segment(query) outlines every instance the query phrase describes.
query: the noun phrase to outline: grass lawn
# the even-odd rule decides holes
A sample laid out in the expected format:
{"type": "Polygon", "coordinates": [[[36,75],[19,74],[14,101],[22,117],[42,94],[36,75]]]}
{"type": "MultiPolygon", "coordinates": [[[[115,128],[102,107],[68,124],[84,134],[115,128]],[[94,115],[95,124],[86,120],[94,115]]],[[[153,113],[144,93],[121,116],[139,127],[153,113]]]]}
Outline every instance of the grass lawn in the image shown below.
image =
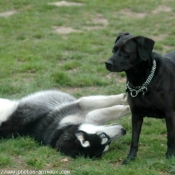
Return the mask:
{"type": "MultiPolygon", "coordinates": [[[[72,94],[78,97],[85,95],[110,94],[117,94],[125,91],[125,73],[111,73],[106,70],[104,62],[111,56],[112,47],[118,33],[122,31],[129,32],[135,35],[143,35],[154,39],[156,42],[154,49],[161,54],[175,49],[175,0],[154,0],[150,1],[146,0],[117,0],[79,0],[62,2],[62,3],[51,0],[0,0],[0,63],[1,67],[0,72],[0,97],[13,99],[18,98],[33,92],[46,89],[58,89],[72,94]]],[[[4,140],[0,140],[0,174],[6,174],[13,170],[26,170],[35,171],[36,175],[40,170],[45,170],[47,174],[96,175],[162,175],[175,174],[175,159],[165,160],[166,144],[166,129],[164,120],[149,119],[145,118],[141,136],[138,157],[135,161],[126,166],[121,166],[122,160],[128,155],[131,138],[131,126],[130,115],[116,121],[127,129],[127,135],[112,144],[109,151],[99,160],[93,160],[81,158],[74,160],[61,154],[46,146],[41,146],[29,137],[4,140]]]]}

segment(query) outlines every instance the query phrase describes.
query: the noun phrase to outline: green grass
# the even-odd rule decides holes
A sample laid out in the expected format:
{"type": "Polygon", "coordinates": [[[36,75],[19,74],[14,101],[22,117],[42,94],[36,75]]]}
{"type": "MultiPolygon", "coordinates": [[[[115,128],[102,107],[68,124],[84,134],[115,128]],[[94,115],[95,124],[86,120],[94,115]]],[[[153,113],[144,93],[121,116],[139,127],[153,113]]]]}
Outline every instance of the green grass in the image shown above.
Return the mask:
{"type": "MultiPolygon", "coordinates": [[[[175,22],[174,18],[175,6],[174,0],[159,1],[155,0],[150,1],[144,0],[117,0],[102,0],[75,0],[76,2],[83,3],[83,6],[58,7],[47,4],[54,0],[0,0],[0,13],[8,11],[15,11],[16,13],[8,17],[0,17],[0,92],[1,97],[13,99],[21,97],[35,91],[47,89],[59,89],[79,97],[83,95],[106,94],[117,94],[125,91],[125,75],[123,72],[118,74],[112,74],[105,69],[104,62],[110,57],[113,44],[118,33],[122,31],[126,31],[136,35],[143,35],[155,39],[156,43],[154,49],[161,54],[175,49],[175,22]],[[67,34],[60,34],[53,31],[60,26],[65,27],[69,27],[82,32],[78,32],[67,34]]],[[[166,130],[164,120],[145,119],[141,136],[138,157],[135,161],[126,166],[120,166],[121,162],[128,154],[131,137],[131,128],[130,115],[117,121],[127,129],[127,135],[112,144],[109,151],[99,160],[93,160],[81,158],[74,160],[65,156],[46,146],[41,146],[31,138],[4,139],[0,141],[0,170],[45,170],[58,171],[58,175],[64,171],[71,174],[79,175],[126,175],[131,174],[138,175],[142,174],[147,175],[162,175],[175,174],[175,159],[165,160],[166,144],[166,130]]]]}

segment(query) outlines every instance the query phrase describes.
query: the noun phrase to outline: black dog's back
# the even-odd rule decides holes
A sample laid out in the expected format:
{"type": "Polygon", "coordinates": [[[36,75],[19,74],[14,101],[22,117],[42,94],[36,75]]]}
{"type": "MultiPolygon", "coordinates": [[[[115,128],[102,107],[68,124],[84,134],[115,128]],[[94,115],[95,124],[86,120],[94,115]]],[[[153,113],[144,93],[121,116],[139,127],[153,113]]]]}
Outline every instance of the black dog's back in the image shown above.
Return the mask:
{"type": "Polygon", "coordinates": [[[170,52],[164,55],[164,57],[172,60],[175,62],[175,51],[171,51],[173,52],[170,52]]]}

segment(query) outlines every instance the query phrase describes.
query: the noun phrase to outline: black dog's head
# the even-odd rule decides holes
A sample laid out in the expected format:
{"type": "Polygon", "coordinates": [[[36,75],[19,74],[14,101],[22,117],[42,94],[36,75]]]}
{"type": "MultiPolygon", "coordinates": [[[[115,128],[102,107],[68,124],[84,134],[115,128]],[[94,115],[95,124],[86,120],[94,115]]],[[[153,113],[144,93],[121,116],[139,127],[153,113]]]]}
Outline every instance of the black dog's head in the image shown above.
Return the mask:
{"type": "Polygon", "coordinates": [[[142,61],[147,61],[150,57],[153,49],[154,43],[154,41],[148,38],[141,36],[133,36],[128,33],[120,33],[117,38],[115,42],[115,44],[112,51],[113,53],[112,57],[106,61],[106,67],[109,71],[113,72],[117,72],[126,71],[131,68],[138,64],[142,61]]]}

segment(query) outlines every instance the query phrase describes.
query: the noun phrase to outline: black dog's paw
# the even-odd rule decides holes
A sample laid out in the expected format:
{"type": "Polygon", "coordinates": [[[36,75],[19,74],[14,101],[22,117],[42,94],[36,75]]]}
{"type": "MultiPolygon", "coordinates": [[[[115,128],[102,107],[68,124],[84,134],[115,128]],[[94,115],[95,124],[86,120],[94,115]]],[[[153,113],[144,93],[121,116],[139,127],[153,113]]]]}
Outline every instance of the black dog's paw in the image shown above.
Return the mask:
{"type": "Polygon", "coordinates": [[[129,159],[124,159],[124,161],[120,164],[123,165],[127,165],[129,161],[127,160],[129,159]]]}
{"type": "Polygon", "coordinates": [[[175,151],[172,147],[172,149],[168,149],[167,153],[166,154],[166,159],[175,158],[175,151]]]}
{"type": "Polygon", "coordinates": [[[128,157],[125,159],[124,160],[121,165],[128,165],[130,162],[135,160],[135,157],[128,157]]]}

